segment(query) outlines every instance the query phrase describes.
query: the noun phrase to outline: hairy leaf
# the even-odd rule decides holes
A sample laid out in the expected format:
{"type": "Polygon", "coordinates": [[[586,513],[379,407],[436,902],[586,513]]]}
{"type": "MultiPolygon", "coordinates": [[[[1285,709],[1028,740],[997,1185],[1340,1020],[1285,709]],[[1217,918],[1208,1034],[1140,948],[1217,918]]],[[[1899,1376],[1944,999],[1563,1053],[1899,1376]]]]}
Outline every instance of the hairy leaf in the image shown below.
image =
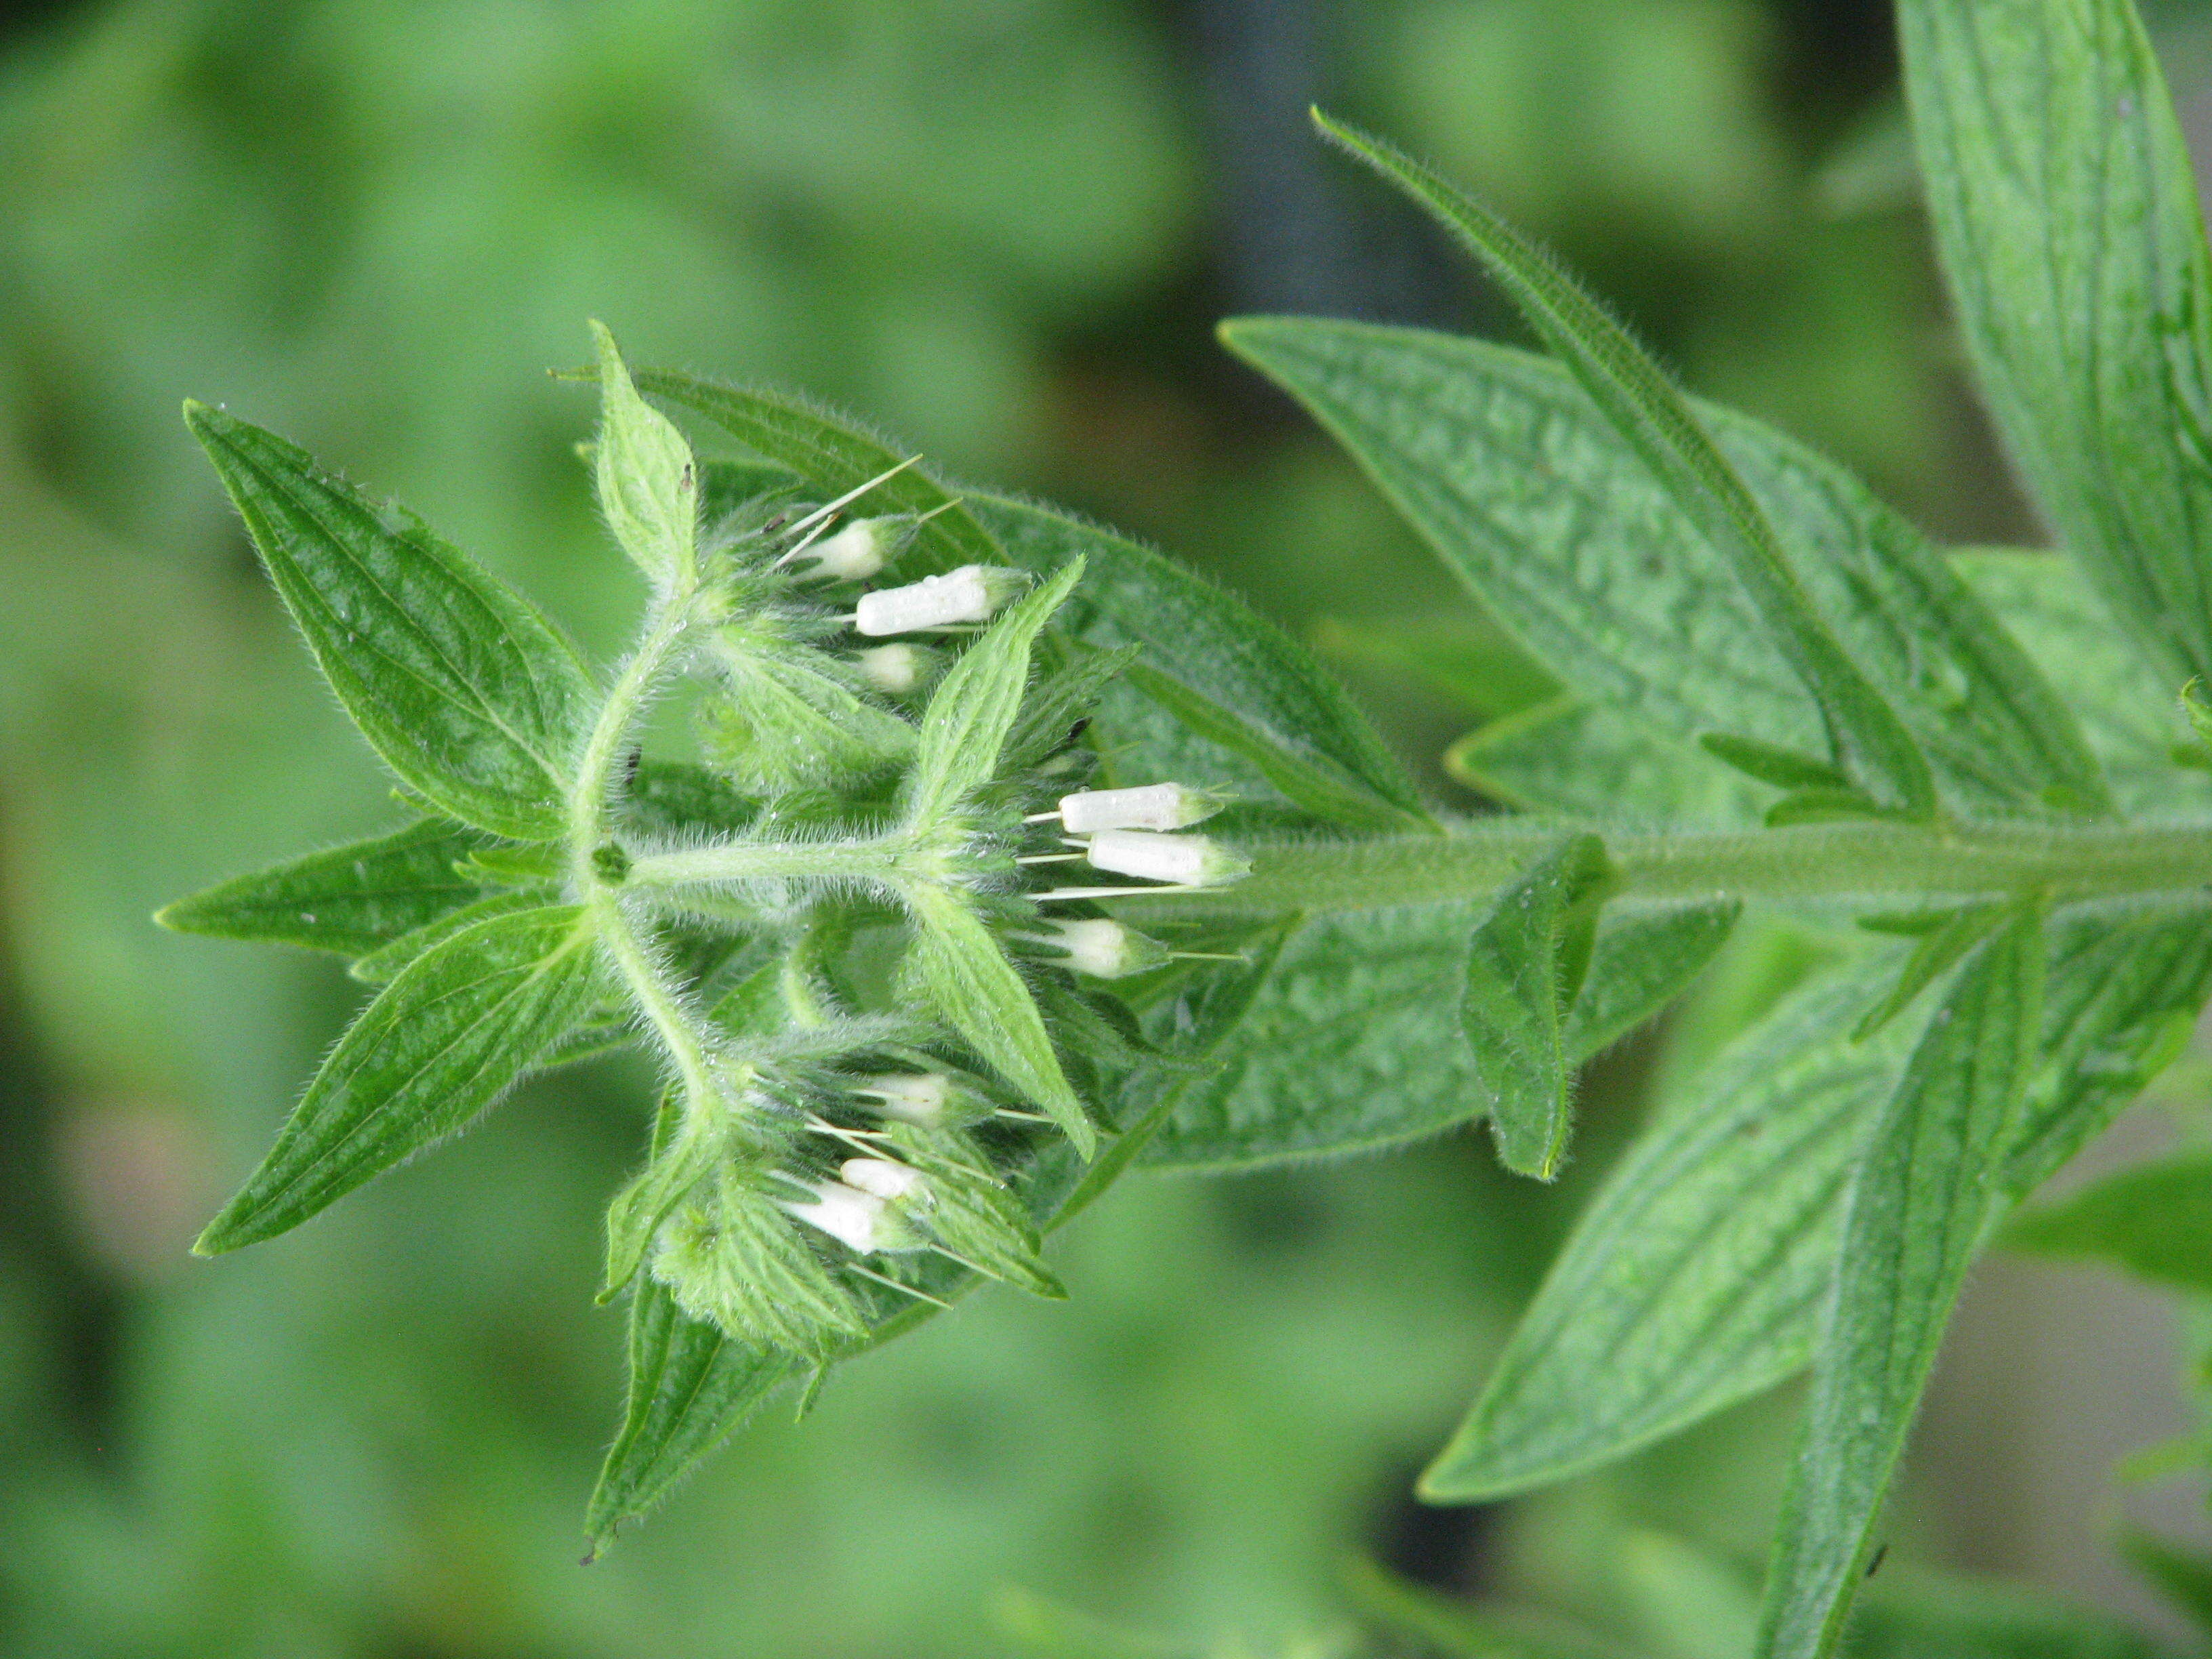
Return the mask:
{"type": "Polygon", "coordinates": [[[1496,279],[1680,511],[1722,556],[1771,640],[1820,708],[1839,763],[1884,807],[1924,817],[1933,810],[1934,792],[1926,759],[1895,714],[1871,687],[1814,611],[1759,502],[1698,422],[1683,395],[1618,323],[1540,252],[1494,215],[1390,145],[1316,115],[1322,131],[1407,193],[1446,227],[1496,279]]]}
{"type": "Polygon", "coordinates": [[[715,649],[714,662],[724,682],[724,696],[708,702],[701,710],[702,742],[717,763],[761,793],[830,784],[884,771],[908,760],[915,746],[913,726],[873,701],[856,676],[817,652],[748,643],[741,648],[715,649]]]}
{"type": "Polygon", "coordinates": [[[1804,1435],[1788,1491],[1762,1612],[1759,1659],[1808,1659],[1833,1651],[1873,1546],[1873,1530],[1967,1267],[2000,1200],[1998,1177],[2019,1132],[2022,1099],[2040,1023],[2044,953],[2038,914],[2027,908],[1965,963],[1909,1060],[1898,1088],[1875,1125],[1855,1177],[1838,1263],[1834,1302],[1821,1331],[1804,1435]]]}
{"type": "Polygon", "coordinates": [[[457,873],[454,866],[485,844],[479,833],[442,819],[425,819],[393,834],[320,852],[265,871],[233,878],[164,908],[155,921],[174,931],[256,942],[288,944],[356,956],[369,952],[480,897],[486,884],[457,873]]]}
{"type": "Polygon", "coordinates": [[[1096,1151],[1097,1133],[1062,1070],[1030,993],[993,933],[962,899],[935,887],[921,887],[908,896],[919,926],[914,960],[919,987],[926,1000],[966,1042],[1012,1085],[1050,1115],[1087,1159],[1096,1151]]]}
{"type": "Polygon", "coordinates": [[[617,542],[659,591],[690,583],[695,573],[700,483],[690,447],[676,426],[638,395],[608,330],[596,322],[591,325],[597,353],[603,414],[593,455],[596,489],[600,508],[617,542]]]}
{"type": "MultiPolygon", "coordinates": [[[[1438,991],[1461,980],[1471,931],[1490,907],[1478,901],[1330,913],[1291,927],[1263,979],[1238,981],[1248,1006],[1212,1054],[1218,1068],[1190,1082],[1145,1156],[1148,1164],[1195,1170],[1255,1168],[1384,1146],[1447,1130],[1482,1114],[1486,1096],[1456,1010],[1438,991]]],[[[1664,912],[1632,912],[1601,923],[1577,1008],[1567,1015],[1567,1064],[1578,1066],[1680,989],[1668,979],[1695,971],[1686,960],[1700,925],[1646,932],[1664,912]],[[1661,953],[1680,948],[1668,969],[1661,953]]]]}
{"type": "Polygon", "coordinates": [[[456,818],[519,840],[552,839],[562,832],[565,797],[591,695],[589,680],[570,647],[525,600],[474,566],[410,514],[378,507],[350,485],[321,471],[304,451],[220,410],[188,404],[186,420],[213,461],[319,665],[370,744],[409,787],[456,818]]]}
{"type": "Polygon", "coordinates": [[[1789,1376],[1810,1357],[1814,1313],[1828,1291],[1850,1164],[1872,1115],[1899,1075],[1901,1042],[1853,1042],[1845,1032],[1894,974],[1893,959],[1877,956],[1857,962],[1785,1002],[1705,1072],[1686,1080],[1593,1197],[1498,1360],[1465,1423],[1422,1479],[1422,1493],[1437,1502],[1487,1502],[1606,1463],[1789,1376]]]}
{"type": "Polygon", "coordinates": [[[1716,901],[1609,913],[1600,924],[1581,991],[1567,1011],[1561,1035],[1562,1048],[1577,1063],[1593,1056],[1668,1006],[1713,958],[1729,935],[1742,907],[1736,901],[1716,901]]]}
{"type": "Polygon", "coordinates": [[[2212,992],[2212,901],[2191,897],[2063,914],[2051,925],[2041,1049],[2045,1060],[2029,1089],[2020,1135],[2003,1175],[2004,1188],[2015,1197],[2032,1191],[2112,1121],[2155,1074],[2178,1056],[2212,992]]]}
{"type": "Polygon", "coordinates": [[[1224,747],[1253,764],[1258,782],[1320,816],[1357,827],[1432,828],[1412,780],[1344,691],[1303,647],[1227,593],[1156,552],[1063,514],[1000,496],[977,495],[970,502],[1014,562],[1042,573],[1079,556],[1086,560],[1086,580],[1059,624],[1076,639],[1097,648],[1139,646],[1143,696],[1121,689],[1109,696],[1103,717],[1119,732],[1133,726],[1145,737],[1139,753],[1168,779],[1214,784],[1224,747]],[[1175,719],[1159,737],[1143,725],[1145,697],[1161,702],[1175,719]],[[1174,727],[1187,720],[1205,742],[1176,744],[1174,727]]]}
{"type": "Polygon", "coordinates": [[[1079,555],[1039,586],[1008,608],[945,673],[925,712],[916,746],[915,763],[906,787],[906,801],[913,822],[932,823],[964,795],[994,776],[1028,687],[1032,646],[1038,634],[1082,577],[1085,562],[1079,555]]]}
{"type": "Polygon", "coordinates": [[[285,1232],[386,1169],[466,1126],[567,1032],[592,1006],[598,988],[592,937],[584,912],[575,906],[550,906],[484,920],[418,957],[374,1000],[329,1056],[263,1163],[194,1246],[200,1255],[219,1254],[285,1232]]]}
{"type": "MultiPolygon", "coordinates": [[[[763,457],[789,468],[830,496],[842,495],[900,465],[907,458],[865,427],[805,399],[768,391],[744,388],[668,369],[643,369],[634,376],[638,387],[708,418],[763,457]]],[[[908,466],[881,482],[855,508],[871,514],[932,514],[898,561],[902,574],[916,576],[969,563],[999,564],[1004,559],[988,530],[921,467],[908,466]]]]}
{"type": "Polygon", "coordinates": [[[348,968],[350,976],[364,983],[380,986],[390,983],[408,965],[436,945],[484,920],[546,906],[557,901],[558,894],[545,888],[491,893],[398,937],[360,957],[348,968]]]}
{"type": "MultiPolygon", "coordinates": [[[[1824,767],[1820,711],[1692,520],[1638,466],[1634,452],[1559,366],[1508,348],[1410,330],[1304,319],[1241,319],[1224,328],[1229,343],[1298,398],[1336,435],[1468,586],[1553,672],[1678,742],[1720,740],[1738,763],[1757,752],[1824,767]]],[[[1692,407],[1781,534],[1777,548],[1815,609],[1924,750],[1948,794],[1972,811],[2044,812],[2053,800],[2088,811],[2107,798],[2099,770],[2064,708],[2002,628],[1920,535],[1833,465],[1748,417],[1701,403],[1692,407]]]]}
{"type": "Polygon", "coordinates": [[[629,1383],[623,1421],[603,1467],[586,1512],[586,1529],[595,1553],[611,1543],[617,1526],[652,1508],[744,1422],[756,1407],[793,1373],[796,1361],[732,1341],[717,1325],[686,1317],[664,1285],[641,1278],[631,1302],[629,1339],[629,1383]]]}
{"type": "Polygon", "coordinates": [[[1415,683],[1467,715],[1493,720],[1559,697],[1563,690],[1556,677],[1534,659],[1501,627],[1484,616],[1378,620],[1322,617],[1309,632],[1316,650],[1325,658],[1415,683]]]}
{"type": "Polygon", "coordinates": [[[2130,0],[1902,0],[1897,15],[1928,206],[1963,331],[1992,412],[2036,497],[2115,614],[2156,665],[2169,696],[2186,678],[2212,675],[2212,289],[2196,179],[2154,56],[2130,0]]]}
{"type": "Polygon", "coordinates": [[[1450,745],[1442,761],[1448,774],[1506,806],[1627,827],[1750,826],[1759,823],[1765,791],[1709,754],[1668,732],[1655,732],[1619,708],[1565,696],[1492,722],[1450,745]]]}
{"type": "Polygon", "coordinates": [[[1517,1172],[1548,1181],[1556,1176],[1571,1127],[1572,1060],[1562,1039],[1566,1014],[1581,988],[1610,871],[1601,841],[1583,834],[1563,840],[1502,892],[1473,933],[1461,1014],[1501,1163],[1517,1172]]]}
{"type": "Polygon", "coordinates": [[[1929,918],[1890,993],[1860,1021],[1854,1036],[1863,1041],[1900,1012],[1921,993],[2008,919],[2008,907],[2000,901],[1965,905],[1929,918]]]}
{"type": "Polygon", "coordinates": [[[703,767],[688,763],[647,760],[633,769],[620,801],[623,817],[639,831],[665,836],[696,836],[702,832],[734,833],[750,827],[758,812],[758,803],[744,795],[726,779],[703,767]]]}
{"type": "Polygon", "coordinates": [[[2073,559],[2045,552],[1972,548],[1952,552],[1950,562],[2055,685],[2061,685],[2124,814],[2152,817],[2212,812],[2212,773],[2174,765],[2173,746],[2187,734],[2173,703],[2174,687],[2112,627],[2108,611],[2073,559]]]}

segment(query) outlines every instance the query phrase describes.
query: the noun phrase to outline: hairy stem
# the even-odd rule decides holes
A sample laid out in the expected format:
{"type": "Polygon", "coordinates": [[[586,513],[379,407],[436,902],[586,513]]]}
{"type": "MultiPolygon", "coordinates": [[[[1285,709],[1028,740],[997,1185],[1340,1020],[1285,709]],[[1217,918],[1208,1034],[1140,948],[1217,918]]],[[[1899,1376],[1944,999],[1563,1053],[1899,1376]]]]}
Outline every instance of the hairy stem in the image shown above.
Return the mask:
{"type": "Polygon", "coordinates": [[[593,853],[610,835],[609,817],[614,799],[613,774],[636,721],[692,625],[694,591],[686,588],[658,598],[638,645],[627,659],[603,704],[579,765],[577,781],[569,800],[568,848],[571,881],[590,905],[597,931],[625,985],[676,1066],[690,1109],[701,1110],[719,1091],[708,1038],[661,969],[613,889],[604,884],[592,866],[593,853]]]}
{"type": "Polygon", "coordinates": [[[783,878],[892,880],[912,843],[903,836],[856,840],[783,842],[732,842],[638,858],[630,866],[626,879],[631,886],[671,888],[732,884],[752,880],[783,878]]]}
{"type": "Polygon", "coordinates": [[[580,891],[589,892],[596,881],[590,864],[593,852],[606,837],[608,814],[613,798],[612,777],[633,726],[693,622],[690,592],[670,594],[657,600],[641,639],[623,666],[599,712],[578,767],[577,780],[568,800],[568,851],[571,878],[580,891]]]}
{"type": "MultiPolygon", "coordinates": [[[[2057,827],[1979,825],[1939,828],[1876,823],[1851,823],[1744,832],[1605,835],[1621,896],[1657,899],[1861,896],[1892,902],[2042,892],[2059,901],[2191,888],[2212,883],[2212,825],[2057,827]]],[[[1571,827],[1460,827],[1448,836],[1406,836],[1357,842],[1242,844],[1255,867],[1250,878],[1218,894],[1163,896],[1118,901],[1130,918],[1168,918],[1221,910],[1317,912],[1443,902],[1486,896],[1509,882],[1571,827]]]]}

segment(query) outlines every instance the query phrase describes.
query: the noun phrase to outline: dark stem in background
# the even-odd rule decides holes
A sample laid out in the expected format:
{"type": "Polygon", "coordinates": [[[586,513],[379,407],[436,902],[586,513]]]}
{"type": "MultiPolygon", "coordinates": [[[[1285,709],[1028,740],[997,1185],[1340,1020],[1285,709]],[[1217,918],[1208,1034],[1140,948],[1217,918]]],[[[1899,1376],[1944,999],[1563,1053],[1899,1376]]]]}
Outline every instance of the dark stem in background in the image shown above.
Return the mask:
{"type": "Polygon", "coordinates": [[[1193,0],[1190,19],[1214,184],[1213,221],[1222,228],[1217,253],[1224,295],[1231,312],[1312,314],[1442,326],[1459,321],[1458,287],[1443,244],[1425,225],[1350,192],[1343,170],[1312,140],[1306,112],[1316,103],[1338,99],[1342,76],[1335,59],[1340,7],[1332,0],[1193,0]]]}

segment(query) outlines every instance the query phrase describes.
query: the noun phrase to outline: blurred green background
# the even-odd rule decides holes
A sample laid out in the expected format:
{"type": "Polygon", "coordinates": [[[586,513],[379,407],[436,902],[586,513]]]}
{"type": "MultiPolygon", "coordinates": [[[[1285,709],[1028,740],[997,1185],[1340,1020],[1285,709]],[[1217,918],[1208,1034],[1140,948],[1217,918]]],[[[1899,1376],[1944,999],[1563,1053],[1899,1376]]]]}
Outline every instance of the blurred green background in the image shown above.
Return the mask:
{"type": "MultiPolygon", "coordinates": [[[[1008,1651],[988,1611],[1001,1588],[1024,1586],[1134,1625],[1262,1640],[1328,1620],[1340,1559],[1363,1550],[1440,1588],[1532,1595],[1643,1633],[1623,1528],[1656,1528],[1755,1563],[1788,1437],[1790,1398],[1755,1404],[1607,1475],[1495,1510],[1423,1511],[1408,1497],[1595,1175],[1629,1129],[1661,1036],[1605,1064],[1578,1168],[1555,1190],[1508,1183],[1472,1133],[1376,1161],[1237,1181],[1130,1180],[1055,1247],[1073,1302],[1048,1307],[997,1291],[839,1375],[805,1426],[772,1413],[608,1559],[578,1568],[580,1510],[617,1403],[619,1313],[592,1309],[598,1209],[639,1147],[645,1073],[613,1064],[533,1085],[475,1135],[280,1243],[212,1265],[182,1254],[197,1223],[256,1156],[358,994],[332,964],[157,933],[148,913],[210,879],[394,821],[374,762],[341,727],[176,414],[185,395],[224,403],[417,509],[605,650],[630,628],[636,595],[598,535],[573,449],[592,410],[544,371],[584,357],[584,318],[607,319],[632,358],[796,386],[878,419],[958,473],[1060,499],[1167,545],[1328,647],[1442,797],[1468,806],[1433,761],[1471,712],[1363,659],[1352,623],[1452,615],[1461,602],[1341,459],[1211,341],[1221,313],[1291,309],[1513,332],[1434,239],[1309,139],[1303,109],[1317,97],[1431,155],[1563,249],[1693,383],[1826,446],[1943,536],[1989,540],[2030,533],[1960,380],[1900,147],[1886,8],[1832,0],[49,0],[0,12],[0,1650],[28,1656],[972,1656],[1008,1651]]],[[[1906,1512],[1923,1553],[2000,1569],[2039,1565],[1936,1492],[1906,1512]]]]}

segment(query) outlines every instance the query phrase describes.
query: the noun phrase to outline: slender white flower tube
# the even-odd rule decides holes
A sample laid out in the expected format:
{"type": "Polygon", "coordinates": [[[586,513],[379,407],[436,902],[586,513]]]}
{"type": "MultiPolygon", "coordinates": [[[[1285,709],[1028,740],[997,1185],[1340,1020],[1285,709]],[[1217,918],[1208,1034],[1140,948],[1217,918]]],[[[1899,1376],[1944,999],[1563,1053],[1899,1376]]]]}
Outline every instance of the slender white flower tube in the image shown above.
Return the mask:
{"type": "Polygon", "coordinates": [[[994,567],[969,565],[902,586],[879,590],[862,596],[857,603],[854,621],[857,630],[866,636],[883,636],[987,620],[1024,584],[1021,572],[994,567]]]}
{"type": "Polygon", "coordinates": [[[1156,941],[1118,922],[1105,918],[1049,921],[1048,932],[1019,936],[1066,951],[1065,960],[1054,963],[1095,978],[1116,979],[1146,971],[1168,962],[1170,953],[1156,941]]]}
{"type": "Polygon", "coordinates": [[[910,1166],[893,1161],[870,1158],[855,1158],[843,1161],[839,1171],[841,1180],[848,1186],[888,1202],[908,1199],[920,1191],[925,1184],[923,1176],[910,1166]]]}
{"type": "Polygon", "coordinates": [[[1200,823],[1220,811],[1225,802],[1216,793],[1170,782],[1129,788],[1082,792],[1061,797],[1058,804],[1060,821],[1070,835],[1088,835],[1111,830],[1176,830],[1200,823]]]}
{"type": "Polygon", "coordinates": [[[853,520],[835,532],[807,547],[802,556],[812,561],[811,574],[829,576],[838,580],[860,580],[874,575],[883,569],[893,544],[896,521],[880,517],[853,520]]]}
{"type": "Polygon", "coordinates": [[[1089,863],[1098,869],[1150,880],[1194,887],[1218,885],[1238,879],[1250,872],[1250,861],[1230,853],[1206,836],[1159,834],[1146,830],[1109,830],[1094,835],[1085,849],[1089,863]]]}
{"type": "Polygon", "coordinates": [[[786,1203],[782,1206],[791,1215],[814,1226],[862,1255],[872,1254],[883,1248],[881,1239],[886,1230],[886,1207],[883,1198],[842,1183],[805,1183],[817,1196],[814,1203],[786,1203]]]}
{"type": "Polygon", "coordinates": [[[945,1121],[951,1091],[950,1079],[942,1073],[880,1075],[866,1079],[864,1086],[854,1091],[861,1097],[873,1101],[882,1115],[926,1127],[934,1127],[945,1121]]]}

